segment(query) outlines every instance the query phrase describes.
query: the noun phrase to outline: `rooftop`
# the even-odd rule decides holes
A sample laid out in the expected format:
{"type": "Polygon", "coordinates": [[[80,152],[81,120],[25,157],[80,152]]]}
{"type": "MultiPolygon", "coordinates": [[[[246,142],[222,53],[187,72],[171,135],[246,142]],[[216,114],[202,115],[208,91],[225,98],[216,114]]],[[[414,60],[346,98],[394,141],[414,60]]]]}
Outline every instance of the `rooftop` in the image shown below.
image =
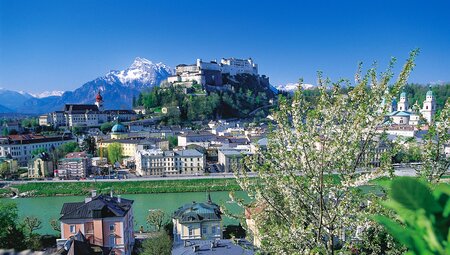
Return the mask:
{"type": "Polygon", "coordinates": [[[201,157],[204,155],[198,151],[194,149],[186,149],[188,150],[175,151],[176,154],[180,156],[191,157],[201,157]]]}
{"type": "Polygon", "coordinates": [[[191,203],[186,204],[179,208],[174,212],[172,217],[179,220],[180,223],[197,222],[213,220],[221,220],[222,213],[219,206],[211,201],[210,195],[208,195],[208,201],[205,203],[198,203],[194,201],[191,203]]]}
{"type": "Polygon", "coordinates": [[[202,240],[190,241],[188,246],[185,247],[183,243],[179,243],[174,245],[172,251],[172,255],[195,255],[199,254],[206,255],[220,255],[224,254],[231,255],[251,255],[255,253],[252,245],[248,241],[244,240],[238,240],[236,244],[231,240],[225,239],[221,239],[217,241],[217,245],[211,249],[212,240],[202,240]],[[198,250],[194,252],[194,246],[198,246],[198,250]]]}
{"type": "Polygon", "coordinates": [[[80,202],[64,203],[61,211],[61,215],[60,220],[73,219],[87,219],[100,218],[117,217],[121,217],[125,216],[130,209],[134,201],[126,199],[120,198],[120,203],[118,197],[113,197],[105,195],[100,195],[90,198],[86,198],[86,201],[80,202]]]}

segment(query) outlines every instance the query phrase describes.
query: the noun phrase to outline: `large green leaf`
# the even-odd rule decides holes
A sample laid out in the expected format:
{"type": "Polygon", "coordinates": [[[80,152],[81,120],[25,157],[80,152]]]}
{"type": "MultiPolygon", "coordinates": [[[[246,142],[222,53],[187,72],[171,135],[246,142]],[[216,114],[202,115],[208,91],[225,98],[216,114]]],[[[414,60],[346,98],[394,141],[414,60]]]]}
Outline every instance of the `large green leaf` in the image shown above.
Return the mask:
{"type": "Polygon", "coordinates": [[[406,246],[411,249],[415,249],[415,243],[413,239],[411,233],[412,235],[411,231],[402,226],[396,222],[392,220],[387,217],[381,215],[377,215],[373,217],[374,220],[385,227],[391,235],[397,239],[398,241],[406,246]]]}
{"type": "Polygon", "coordinates": [[[415,210],[424,209],[426,212],[431,213],[438,212],[442,210],[440,206],[435,200],[430,189],[426,185],[415,178],[409,177],[400,177],[393,180],[390,193],[391,193],[391,198],[393,199],[409,210],[415,210]]]}

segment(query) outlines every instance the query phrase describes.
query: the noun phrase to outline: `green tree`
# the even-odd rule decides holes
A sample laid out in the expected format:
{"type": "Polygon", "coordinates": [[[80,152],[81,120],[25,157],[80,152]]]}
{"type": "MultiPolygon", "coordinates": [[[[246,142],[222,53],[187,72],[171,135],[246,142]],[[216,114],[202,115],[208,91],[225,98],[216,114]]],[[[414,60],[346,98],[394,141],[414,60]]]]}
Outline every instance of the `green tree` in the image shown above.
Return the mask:
{"type": "Polygon", "coordinates": [[[85,137],[82,143],[81,148],[82,151],[86,151],[88,153],[92,155],[94,155],[96,151],[96,145],[95,138],[91,136],[86,136],[88,137],[85,137]]]}
{"type": "Polygon", "coordinates": [[[58,232],[61,232],[61,225],[59,220],[58,219],[54,219],[54,218],[49,221],[50,225],[52,228],[54,230],[58,232]]]}
{"type": "Polygon", "coordinates": [[[105,122],[107,123],[103,123],[100,127],[100,130],[105,134],[111,131],[111,130],[114,125],[114,123],[110,122],[105,122]]]}
{"type": "Polygon", "coordinates": [[[61,144],[61,148],[64,154],[65,155],[69,153],[75,152],[79,152],[80,150],[79,146],[77,142],[68,142],[62,145],[61,144]]]}
{"type": "Polygon", "coordinates": [[[165,223],[165,221],[164,223],[166,217],[165,212],[159,209],[152,209],[151,211],[150,209],[146,219],[146,220],[149,226],[153,228],[155,232],[156,231],[159,232],[165,223]]]}
{"type": "Polygon", "coordinates": [[[39,148],[32,150],[32,152],[31,152],[33,156],[35,156],[45,152],[46,152],[48,151],[44,148],[39,148]]]}
{"type": "Polygon", "coordinates": [[[385,174],[392,169],[390,148],[382,154],[381,166],[375,171],[371,165],[366,165],[366,158],[374,158],[378,144],[374,140],[383,139],[376,129],[383,123],[388,109],[387,105],[406,83],[408,77],[414,65],[414,61],[417,51],[413,51],[399,75],[397,81],[389,86],[393,75],[392,70],[395,60],[391,61],[387,71],[378,76],[375,67],[368,70],[366,74],[362,74],[360,64],[353,88],[347,93],[341,93],[341,86],[352,86],[345,80],[333,83],[319,74],[318,82],[320,93],[315,104],[309,103],[301,92],[296,92],[291,101],[282,97],[279,101],[279,110],[273,113],[275,124],[269,135],[267,148],[256,157],[248,157],[244,163],[248,170],[256,173],[257,178],[250,178],[244,173],[236,175],[239,185],[258,203],[266,206],[254,221],[262,240],[262,249],[267,252],[277,254],[299,254],[322,253],[332,254],[343,244],[338,241],[338,236],[343,233],[354,237],[357,226],[365,223],[368,219],[358,220],[362,198],[355,188],[365,183],[369,180],[385,174]],[[384,98],[388,103],[383,106],[384,98]]]}
{"type": "Polygon", "coordinates": [[[1,162],[0,165],[0,177],[5,178],[10,172],[10,166],[8,162],[1,162]]]}
{"type": "Polygon", "coordinates": [[[24,218],[23,223],[24,227],[26,228],[29,233],[30,238],[32,236],[34,231],[39,229],[42,228],[42,222],[37,218],[32,216],[28,216],[24,218]]]}
{"type": "Polygon", "coordinates": [[[121,161],[123,157],[122,154],[122,147],[120,143],[116,143],[116,142],[108,145],[107,150],[107,156],[110,163],[110,164],[114,164],[121,161]]]}
{"type": "Polygon", "coordinates": [[[162,231],[147,239],[143,242],[143,252],[140,254],[147,255],[169,255],[171,254],[172,246],[172,241],[169,236],[166,232],[162,231]]]}
{"type": "Polygon", "coordinates": [[[169,142],[169,148],[172,149],[177,146],[178,146],[178,137],[176,136],[168,136],[167,139],[169,142]]]}
{"type": "Polygon", "coordinates": [[[23,232],[22,228],[18,222],[18,211],[16,203],[6,202],[1,201],[0,206],[0,247],[8,249],[13,248],[17,250],[22,250],[26,248],[25,240],[25,236],[23,232]]]}
{"type": "Polygon", "coordinates": [[[389,195],[390,200],[384,203],[386,207],[394,210],[401,223],[399,223],[385,216],[379,215],[375,217],[376,221],[383,225],[397,240],[406,246],[409,250],[406,254],[415,254],[419,255],[432,254],[450,254],[450,189],[450,185],[446,184],[439,184],[433,192],[427,183],[422,182],[415,178],[409,177],[400,177],[393,180],[389,195]]]}
{"type": "Polygon", "coordinates": [[[2,136],[8,136],[9,134],[8,130],[5,126],[2,131],[2,136]]]}
{"type": "Polygon", "coordinates": [[[72,127],[72,133],[77,136],[81,135],[83,132],[83,128],[81,127],[76,126],[72,127]]]}

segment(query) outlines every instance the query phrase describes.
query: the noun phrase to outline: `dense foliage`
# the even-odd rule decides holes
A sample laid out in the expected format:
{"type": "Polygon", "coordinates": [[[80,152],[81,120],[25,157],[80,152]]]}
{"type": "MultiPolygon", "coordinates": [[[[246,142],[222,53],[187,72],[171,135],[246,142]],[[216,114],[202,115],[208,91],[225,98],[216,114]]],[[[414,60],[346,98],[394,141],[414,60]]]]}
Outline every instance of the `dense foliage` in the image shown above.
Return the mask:
{"type": "MultiPolygon", "coordinates": [[[[416,102],[421,109],[427,92],[430,88],[429,86],[418,84],[406,84],[400,92],[406,93],[410,107],[412,107],[416,102]]],[[[444,107],[446,101],[450,96],[450,84],[443,84],[430,86],[436,101],[437,116],[440,112],[444,107]]],[[[306,101],[311,103],[314,105],[318,100],[320,96],[320,88],[316,87],[311,89],[303,90],[302,91],[303,96],[306,101]]],[[[354,88],[350,86],[341,88],[339,93],[346,94],[354,88]]],[[[400,97],[400,93],[397,93],[395,96],[398,102],[400,97]]]]}
{"type": "Polygon", "coordinates": [[[174,107],[180,109],[172,114],[167,114],[162,120],[168,124],[177,124],[184,121],[206,120],[220,118],[241,117],[245,117],[253,110],[269,104],[269,98],[273,98],[273,94],[266,89],[263,89],[262,85],[254,81],[255,77],[250,77],[250,82],[243,78],[242,83],[231,85],[231,90],[215,91],[210,91],[201,94],[195,93],[189,93],[187,88],[169,86],[162,88],[155,88],[148,92],[142,92],[135,103],[143,106],[147,109],[156,109],[157,111],[162,107],[174,107]]]}
{"type": "Polygon", "coordinates": [[[121,161],[123,157],[122,145],[120,143],[116,143],[116,142],[108,145],[107,150],[107,157],[110,164],[114,164],[117,162],[121,162],[121,161]]]}
{"type": "Polygon", "coordinates": [[[450,254],[450,185],[446,184],[440,184],[432,191],[427,183],[422,182],[417,179],[409,177],[401,177],[393,180],[389,195],[390,200],[384,203],[386,207],[390,208],[396,212],[396,217],[400,219],[401,223],[382,215],[376,216],[376,220],[386,228],[392,235],[410,250],[406,253],[411,255],[416,254],[450,254]]]}
{"type": "Polygon", "coordinates": [[[43,248],[42,237],[39,235],[33,232],[41,227],[41,221],[34,217],[26,216],[22,222],[19,221],[17,205],[15,203],[7,202],[0,202],[0,248],[13,249],[20,251],[26,249],[26,248],[35,250],[39,250],[43,248]]]}
{"type": "Polygon", "coordinates": [[[169,236],[165,231],[161,231],[161,232],[156,233],[144,241],[142,247],[143,245],[143,251],[139,254],[146,255],[170,255],[172,250],[172,241],[169,236]]]}

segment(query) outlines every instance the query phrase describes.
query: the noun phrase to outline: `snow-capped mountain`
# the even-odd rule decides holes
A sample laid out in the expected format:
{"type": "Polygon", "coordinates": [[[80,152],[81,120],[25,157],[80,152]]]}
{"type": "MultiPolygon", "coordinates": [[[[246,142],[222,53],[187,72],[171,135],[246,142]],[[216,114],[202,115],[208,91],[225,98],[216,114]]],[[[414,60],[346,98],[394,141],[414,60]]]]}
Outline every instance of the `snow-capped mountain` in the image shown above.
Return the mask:
{"type": "MultiPolygon", "coordinates": [[[[298,89],[299,83],[289,83],[282,85],[278,85],[276,88],[281,91],[292,92],[293,92],[298,89]]],[[[301,84],[302,88],[305,89],[305,90],[314,88],[315,86],[311,84],[301,84]]]]}
{"type": "Polygon", "coordinates": [[[95,101],[95,97],[98,91],[102,91],[104,103],[106,109],[130,109],[133,97],[137,97],[143,89],[150,88],[157,86],[164,80],[174,72],[171,68],[162,63],[154,63],[144,58],[137,57],[130,67],[124,70],[110,71],[105,75],[88,82],[73,91],[67,91],[60,94],[57,92],[49,92],[46,97],[43,93],[34,96],[30,95],[30,99],[10,107],[10,105],[3,105],[17,112],[41,114],[63,109],[64,104],[68,103],[87,104],[93,104],[95,101]]]}
{"type": "Polygon", "coordinates": [[[125,70],[119,71],[112,71],[105,75],[106,78],[114,82],[117,78],[123,85],[130,86],[137,85],[152,86],[159,85],[160,82],[165,79],[169,76],[173,74],[173,70],[169,67],[161,62],[154,64],[153,62],[146,59],[137,57],[131,66],[125,70]]]}
{"type": "Polygon", "coordinates": [[[54,91],[46,91],[39,93],[30,93],[33,97],[38,98],[43,98],[53,96],[60,96],[66,91],[62,91],[56,90],[54,91]]]}

